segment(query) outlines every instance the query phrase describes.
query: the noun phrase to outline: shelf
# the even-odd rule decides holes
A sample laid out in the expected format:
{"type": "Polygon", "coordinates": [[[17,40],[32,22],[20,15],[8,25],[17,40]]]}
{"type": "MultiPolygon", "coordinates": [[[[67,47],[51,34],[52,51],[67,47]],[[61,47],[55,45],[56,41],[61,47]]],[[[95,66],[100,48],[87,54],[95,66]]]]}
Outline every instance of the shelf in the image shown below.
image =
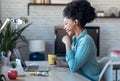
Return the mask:
{"type": "Polygon", "coordinates": [[[115,17],[106,16],[102,17],[96,17],[99,18],[120,18],[120,17],[115,17]]]}
{"type": "MultiPolygon", "coordinates": [[[[28,3],[27,10],[27,15],[31,14],[29,13],[30,11],[30,6],[65,6],[67,4],[56,4],[50,3],[46,4],[34,3],[28,3]]],[[[102,17],[96,17],[99,18],[120,18],[120,17],[115,17],[106,16],[102,17]]]]}
{"type": "Polygon", "coordinates": [[[30,6],[34,5],[38,6],[36,5],[45,6],[65,6],[67,4],[50,4],[52,3],[48,4],[50,3],[46,4],[34,3],[28,3],[27,11],[27,15],[29,15],[30,10],[30,6]]]}

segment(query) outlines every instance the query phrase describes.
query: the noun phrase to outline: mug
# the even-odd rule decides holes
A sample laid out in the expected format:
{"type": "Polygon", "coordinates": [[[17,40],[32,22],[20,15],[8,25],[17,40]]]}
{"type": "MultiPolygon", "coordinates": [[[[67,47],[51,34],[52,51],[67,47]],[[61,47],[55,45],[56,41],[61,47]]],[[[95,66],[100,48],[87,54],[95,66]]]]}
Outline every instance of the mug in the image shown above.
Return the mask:
{"type": "Polygon", "coordinates": [[[56,55],[54,54],[48,54],[48,62],[49,64],[53,64],[54,65],[55,64],[55,60],[53,59],[56,59],[56,55]]]}

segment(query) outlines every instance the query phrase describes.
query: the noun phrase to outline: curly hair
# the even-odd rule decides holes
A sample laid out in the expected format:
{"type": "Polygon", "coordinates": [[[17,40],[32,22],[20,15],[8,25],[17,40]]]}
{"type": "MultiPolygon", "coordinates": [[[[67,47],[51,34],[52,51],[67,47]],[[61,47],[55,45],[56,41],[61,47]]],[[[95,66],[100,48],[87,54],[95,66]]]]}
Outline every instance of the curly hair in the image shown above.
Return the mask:
{"type": "Polygon", "coordinates": [[[79,22],[82,27],[83,27],[88,23],[92,21],[96,18],[96,15],[95,10],[87,0],[75,0],[73,1],[68,3],[64,10],[63,11],[63,17],[66,17],[73,20],[78,19],[79,22]]]}

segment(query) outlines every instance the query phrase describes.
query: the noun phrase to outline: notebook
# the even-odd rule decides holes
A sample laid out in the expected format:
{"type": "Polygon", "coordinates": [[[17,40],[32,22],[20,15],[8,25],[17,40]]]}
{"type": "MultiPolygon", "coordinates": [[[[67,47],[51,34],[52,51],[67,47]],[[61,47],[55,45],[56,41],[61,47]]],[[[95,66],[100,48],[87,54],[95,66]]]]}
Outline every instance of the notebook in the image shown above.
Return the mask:
{"type": "Polygon", "coordinates": [[[33,72],[39,72],[37,71],[44,72],[48,72],[49,71],[49,67],[40,67],[38,64],[32,63],[28,65],[26,64],[23,58],[22,58],[18,48],[14,48],[13,51],[16,57],[16,58],[21,60],[21,64],[24,70],[24,71],[33,72]]]}

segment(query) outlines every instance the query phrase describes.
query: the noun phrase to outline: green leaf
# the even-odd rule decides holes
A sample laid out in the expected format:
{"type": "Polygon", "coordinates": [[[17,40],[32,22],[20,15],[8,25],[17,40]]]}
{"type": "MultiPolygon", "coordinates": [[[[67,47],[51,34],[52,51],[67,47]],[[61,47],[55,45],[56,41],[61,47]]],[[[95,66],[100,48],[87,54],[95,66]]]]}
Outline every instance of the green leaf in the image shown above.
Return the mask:
{"type": "MultiPolygon", "coordinates": [[[[6,27],[6,28],[3,29],[0,34],[0,51],[4,51],[13,50],[11,49],[15,48],[16,44],[17,44],[17,40],[20,39],[22,39],[22,36],[21,35],[24,30],[32,24],[33,23],[30,23],[24,26],[22,26],[17,29],[15,29],[15,27],[11,25],[11,22],[9,22],[6,27]]],[[[0,20],[0,25],[1,27],[2,23],[0,20]]],[[[24,40],[23,39],[23,41],[24,41],[24,40]]]]}

